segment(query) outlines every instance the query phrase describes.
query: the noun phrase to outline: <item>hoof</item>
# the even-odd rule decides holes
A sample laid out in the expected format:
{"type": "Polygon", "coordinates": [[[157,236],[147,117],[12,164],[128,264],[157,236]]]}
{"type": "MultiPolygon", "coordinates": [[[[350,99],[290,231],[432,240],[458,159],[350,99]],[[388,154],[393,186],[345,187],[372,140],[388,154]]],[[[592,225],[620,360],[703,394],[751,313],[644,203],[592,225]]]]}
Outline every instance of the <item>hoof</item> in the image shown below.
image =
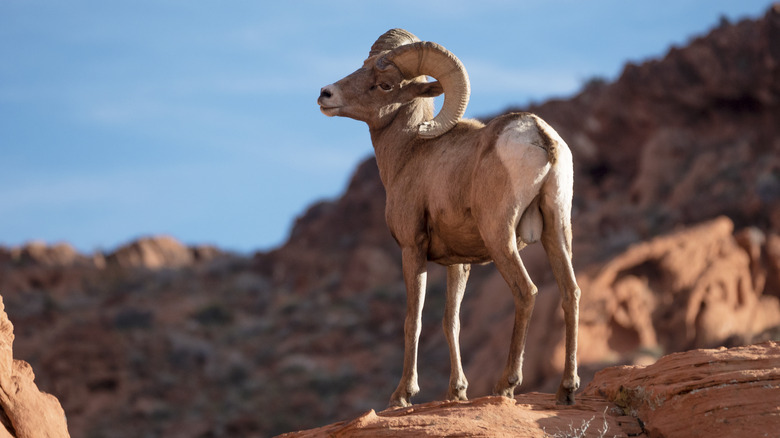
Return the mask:
{"type": "Polygon", "coordinates": [[[561,405],[575,405],[575,394],[574,396],[576,390],[570,390],[561,386],[558,390],[556,394],[556,404],[561,405]]]}
{"type": "Polygon", "coordinates": [[[461,390],[454,391],[450,390],[448,393],[447,398],[448,401],[466,401],[468,400],[465,389],[461,390]]]}
{"type": "Polygon", "coordinates": [[[408,399],[398,398],[400,399],[391,398],[391,399],[388,405],[388,409],[394,409],[408,407],[412,405],[410,401],[408,399]]]}
{"type": "Polygon", "coordinates": [[[515,389],[522,383],[522,377],[516,376],[514,377],[508,377],[510,378],[503,377],[494,387],[493,391],[493,395],[502,396],[510,398],[514,398],[515,389]]]}
{"type": "Polygon", "coordinates": [[[412,405],[411,398],[414,394],[409,391],[403,390],[396,390],[391,397],[387,408],[398,408],[407,407],[412,405]]]}
{"type": "Polygon", "coordinates": [[[494,388],[493,395],[506,397],[509,398],[514,398],[514,393],[515,387],[511,386],[509,387],[500,388],[498,387],[494,388]]]}
{"type": "Polygon", "coordinates": [[[562,405],[571,405],[575,404],[575,398],[574,393],[579,389],[580,385],[580,379],[575,373],[572,379],[565,379],[562,381],[556,394],[556,398],[557,404],[562,405]]]}

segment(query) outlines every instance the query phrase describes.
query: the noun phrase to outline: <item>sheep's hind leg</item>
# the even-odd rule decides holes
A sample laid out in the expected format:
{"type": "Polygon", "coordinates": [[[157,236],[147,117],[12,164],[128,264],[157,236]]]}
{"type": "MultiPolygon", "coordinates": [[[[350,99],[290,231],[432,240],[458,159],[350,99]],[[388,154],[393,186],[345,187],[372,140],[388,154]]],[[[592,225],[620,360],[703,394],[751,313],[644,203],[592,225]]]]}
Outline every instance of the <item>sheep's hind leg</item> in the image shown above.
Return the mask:
{"type": "Polygon", "coordinates": [[[564,312],[565,326],[565,361],[562,381],[556,395],[557,404],[570,405],[575,403],[575,392],[579,389],[580,381],[577,371],[577,346],[579,303],[581,293],[576,281],[572,261],[572,243],[570,221],[567,214],[560,214],[555,205],[550,205],[543,215],[545,219],[542,240],[543,245],[547,254],[562,297],[562,307],[564,312]]]}
{"type": "Polygon", "coordinates": [[[410,398],[419,392],[417,368],[417,355],[419,338],[421,327],[422,312],[425,296],[425,291],[427,275],[426,256],[417,248],[403,248],[402,253],[403,272],[407,291],[407,307],[404,328],[404,354],[403,373],[398,386],[390,398],[389,407],[405,407],[411,405],[410,398]]]}
{"type": "Polygon", "coordinates": [[[514,324],[509,354],[504,372],[494,388],[494,394],[509,397],[514,397],[514,389],[522,383],[522,369],[524,350],[529,323],[535,302],[537,289],[531,280],[521,260],[517,246],[514,230],[512,230],[511,235],[500,244],[497,249],[491,251],[495,264],[513,293],[515,308],[514,324]]]}
{"type": "Polygon", "coordinates": [[[468,385],[462,366],[459,343],[460,323],[460,307],[470,271],[470,265],[465,264],[447,266],[447,286],[445,314],[443,320],[443,329],[449,345],[451,368],[451,373],[447,400],[467,400],[466,392],[468,385]]]}

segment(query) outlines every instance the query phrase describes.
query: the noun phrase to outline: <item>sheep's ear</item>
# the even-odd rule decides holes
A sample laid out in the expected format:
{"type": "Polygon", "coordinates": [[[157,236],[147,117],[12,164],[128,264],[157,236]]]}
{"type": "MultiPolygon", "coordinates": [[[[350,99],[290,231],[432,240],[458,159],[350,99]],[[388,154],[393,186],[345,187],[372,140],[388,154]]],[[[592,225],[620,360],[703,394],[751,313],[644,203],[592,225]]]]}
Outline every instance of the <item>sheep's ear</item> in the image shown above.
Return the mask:
{"type": "Polygon", "coordinates": [[[432,82],[416,83],[414,85],[416,88],[416,95],[419,97],[435,97],[441,95],[444,91],[442,86],[437,80],[432,82]]]}

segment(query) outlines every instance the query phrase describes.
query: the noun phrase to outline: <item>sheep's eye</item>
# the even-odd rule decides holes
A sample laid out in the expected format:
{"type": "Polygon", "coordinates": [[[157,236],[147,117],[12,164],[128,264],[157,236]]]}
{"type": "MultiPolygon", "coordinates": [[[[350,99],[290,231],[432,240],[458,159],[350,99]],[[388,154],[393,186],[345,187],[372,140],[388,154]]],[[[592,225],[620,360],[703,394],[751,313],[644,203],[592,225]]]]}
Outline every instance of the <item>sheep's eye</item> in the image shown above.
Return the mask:
{"type": "Polygon", "coordinates": [[[379,86],[382,90],[386,91],[390,91],[393,87],[392,85],[385,83],[380,83],[379,86]]]}

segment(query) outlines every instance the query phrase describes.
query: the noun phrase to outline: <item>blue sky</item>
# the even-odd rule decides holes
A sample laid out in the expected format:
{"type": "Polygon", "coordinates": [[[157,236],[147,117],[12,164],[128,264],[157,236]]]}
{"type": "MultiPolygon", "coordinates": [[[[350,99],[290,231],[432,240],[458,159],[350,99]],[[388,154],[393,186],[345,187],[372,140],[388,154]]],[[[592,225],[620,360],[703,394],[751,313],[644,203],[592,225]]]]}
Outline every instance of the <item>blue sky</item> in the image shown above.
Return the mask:
{"type": "Polygon", "coordinates": [[[467,117],[493,114],[509,106],[573,95],[590,77],[616,78],[624,64],[663,56],[671,45],[680,46],[716,25],[723,15],[733,21],[762,16],[772,1],[690,0],[639,2],[620,0],[590,1],[365,1],[108,1],[0,0],[0,245],[13,246],[32,240],[70,243],[83,252],[110,250],[142,235],[169,234],[188,244],[212,244],[238,252],[266,250],[284,242],[294,219],[316,200],[339,196],[356,164],[373,153],[366,126],[358,121],[323,116],[315,105],[319,89],[358,68],[374,40],[388,28],[401,27],[447,47],[464,62],[473,84],[467,117]]]}

